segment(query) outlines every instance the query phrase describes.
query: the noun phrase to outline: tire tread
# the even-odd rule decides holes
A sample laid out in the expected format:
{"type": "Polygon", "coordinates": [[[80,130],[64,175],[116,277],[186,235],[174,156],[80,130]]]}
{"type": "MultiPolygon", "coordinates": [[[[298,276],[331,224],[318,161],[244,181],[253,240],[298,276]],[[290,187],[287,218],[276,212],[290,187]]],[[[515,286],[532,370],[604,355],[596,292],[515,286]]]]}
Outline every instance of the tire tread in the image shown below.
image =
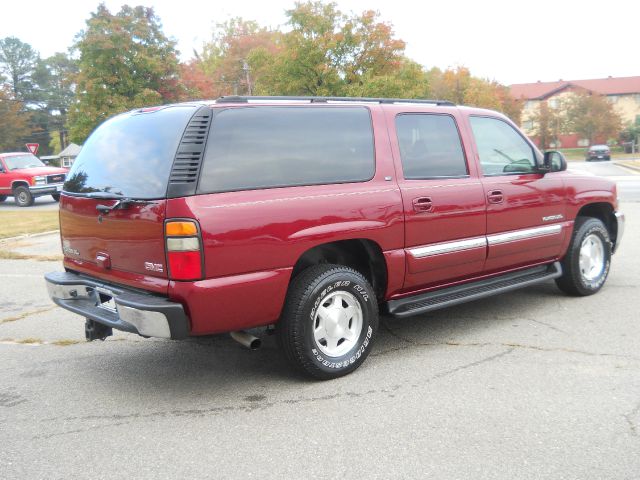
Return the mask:
{"type": "MultiPolygon", "coordinates": [[[[357,276],[361,282],[373,291],[369,283],[361,273],[351,268],[334,264],[317,264],[306,269],[293,279],[289,288],[278,329],[278,340],[280,347],[289,363],[293,365],[302,373],[313,376],[315,378],[323,380],[345,375],[354,370],[360,364],[354,364],[353,368],[348,368],[337,371],[330,375],[326,372],[320,369],[304,355],[304,338],[300,331],[300,325],[297,319],[301,317],[305,306],[304,299],[309,297],[315,288],[328,277],[336,273],[348,273],[357,276]]],[[[377,305],[373,299],[377,315],[377,305]]]]}

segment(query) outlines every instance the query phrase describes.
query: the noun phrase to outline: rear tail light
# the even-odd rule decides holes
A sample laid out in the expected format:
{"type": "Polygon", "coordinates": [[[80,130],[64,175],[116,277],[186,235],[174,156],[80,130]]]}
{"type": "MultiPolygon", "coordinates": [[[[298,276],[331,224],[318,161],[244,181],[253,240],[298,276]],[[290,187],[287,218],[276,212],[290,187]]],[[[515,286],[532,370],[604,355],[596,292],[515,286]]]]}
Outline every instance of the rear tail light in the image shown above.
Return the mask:
{"type": "Polygon", "coordinates": [[[198,226],[195,221],[187,220],[174,220],[165,222],[165,233],[169,275],[172,280],[198,280],[203,278],[203,263],[202,242],[198,226]]]}

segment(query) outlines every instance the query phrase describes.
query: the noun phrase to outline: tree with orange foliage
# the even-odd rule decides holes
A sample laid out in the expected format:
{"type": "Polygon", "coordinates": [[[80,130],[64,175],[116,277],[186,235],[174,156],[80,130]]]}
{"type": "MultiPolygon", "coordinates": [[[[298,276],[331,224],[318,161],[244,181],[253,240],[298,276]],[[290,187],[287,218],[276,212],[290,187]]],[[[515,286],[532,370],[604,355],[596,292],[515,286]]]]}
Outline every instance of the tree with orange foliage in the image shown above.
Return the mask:
{"type": "Polygon", "coordinates": [[[458,104],[490,109],[502,112],[515,122],[519,123],[522,110],[522,102],[515,100],[510,94],[508,88],[495,81],[472,76],[468,68],[460,66],[453,69],[448,69],[444,71],[434,68],[427,72],[427,79],[430,93],[433,98],[451,101],[458,104]]]}
{"type": "Polygon", "coordinates": [[[25,111],[22,103],[14,96],[11,88],[5,85],[0,87],[0,151],[22,150],[25,139],[29,137],[30,131],[29,122],[31,114],[25,111]]]}
{"type": "Polygon", "coordinates": [[[181,66],[182,82],[187,91],[190,98],[213,98],[223,95],[252,93],[253,84],[259,80],[259,71],[250,68],[251,59],[256,55],[265,52],[275,54],[278,50],[278,39],[281,34],[261,27],[254,21],[246,21],[238,17],[216,26],[211,41],[204,44],[202,51],[196,52],[196,58],[181,66]]]}
{"type": "Polygon", "coordinates": [[[566,119],[567,117],[566,128],[568,132],[580,134],[583,138],[588,139],[590,144],[598,137],[607,139],[616,137],[622,129],[622,123],[620,115],[614,110],[613,105],[609,102],[605,96],[589,92],[584,92],[572,96],[567,102],[566,119]]]}

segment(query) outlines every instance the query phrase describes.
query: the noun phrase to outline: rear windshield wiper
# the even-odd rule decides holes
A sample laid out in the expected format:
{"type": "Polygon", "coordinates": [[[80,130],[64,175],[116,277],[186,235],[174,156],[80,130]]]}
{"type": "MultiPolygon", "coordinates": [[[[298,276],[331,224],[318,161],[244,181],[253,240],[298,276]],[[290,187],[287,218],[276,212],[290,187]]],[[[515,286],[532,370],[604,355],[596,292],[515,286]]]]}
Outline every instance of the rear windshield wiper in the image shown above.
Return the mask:
{"type": "Polygon", "coordinates": [[[101,204],[97,204],[96,209],[100,214],[108,214],[110,211],[118,209],[125,209],[129,208],[132,204],[143,205],[152,204],[157,202],[153,200],[148,200],[134,199],[122,196],[114,198],[114,194],[110,194],[109,193],[110,197],[105,197],[99,196],[91,197],[94,198],[117,199],[117,202],[110,206],[101,204]]]}

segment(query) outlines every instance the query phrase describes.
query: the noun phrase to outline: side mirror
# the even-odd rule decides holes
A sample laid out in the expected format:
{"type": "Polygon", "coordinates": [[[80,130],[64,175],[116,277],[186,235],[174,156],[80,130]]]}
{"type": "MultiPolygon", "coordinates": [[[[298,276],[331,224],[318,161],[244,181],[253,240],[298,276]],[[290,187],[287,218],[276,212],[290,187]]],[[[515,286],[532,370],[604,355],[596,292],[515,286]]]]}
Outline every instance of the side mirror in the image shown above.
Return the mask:
{"type": "Polygon", "coordinates": [[[567,162],[563,153],[559,151],[552,150],[544,152],[544,156],[543,165],[540,169],[543,173],[549,172],[553,172],[564,171],[567,169],[567,162]]]}

